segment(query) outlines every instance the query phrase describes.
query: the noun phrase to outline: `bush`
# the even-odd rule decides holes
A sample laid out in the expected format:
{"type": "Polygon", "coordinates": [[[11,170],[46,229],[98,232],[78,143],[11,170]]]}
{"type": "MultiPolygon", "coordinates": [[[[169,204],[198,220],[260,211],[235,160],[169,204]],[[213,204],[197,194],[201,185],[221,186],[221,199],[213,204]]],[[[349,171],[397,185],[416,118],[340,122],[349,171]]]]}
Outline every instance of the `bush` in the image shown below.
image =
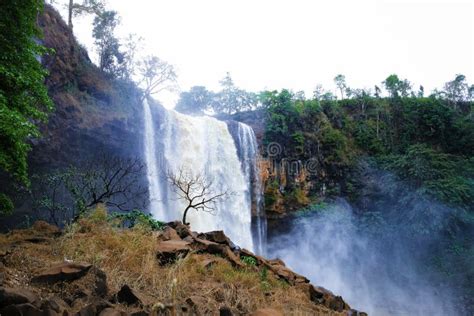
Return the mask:
{"type": "Polygon", "coordinates": [[[2,193],[0,193],[0,216],[4,216],[12,214],[14,209],[14,206],[10,198],[4,194],[2,193]]]}
{"type": "Polygon", "coordinates": [[[154,231],[162,230],[165,226],[164,223],[154,219],[151,214],[147,214],[139,210],[135,210],[125,213],[117,213],[117,212],[110,214],[110,220],[117,219],[120,221],[121,225],[131,228],[137,226],[143,226],[150,229],[154,231]]]}

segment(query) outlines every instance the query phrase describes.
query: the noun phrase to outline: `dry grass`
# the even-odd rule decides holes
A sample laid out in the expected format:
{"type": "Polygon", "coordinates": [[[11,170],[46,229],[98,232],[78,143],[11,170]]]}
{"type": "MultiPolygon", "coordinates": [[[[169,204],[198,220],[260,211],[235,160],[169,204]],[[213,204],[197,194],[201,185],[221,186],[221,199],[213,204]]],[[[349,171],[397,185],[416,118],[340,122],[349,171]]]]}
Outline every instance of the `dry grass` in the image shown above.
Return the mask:
{"type": "MultiPolygon", "coordinates": [[[[122,229],[108,222],[106,211],[100,208],[88,217],[67,228],[61,237],[44,244],[30,244],[12,257],[8,265],[19,267],[14,273],[24,275],[16,281],[19,283],[28,282],[28,278],[40,269],[66,259],[81,262],[94,264],[107,273],[108,287],[112,293],[118,290],[124,283],[141,293],[149,304],[163,303],[181,306],[190,298],[200,302],[202,314],[215,314],[221,306],[229,307],[238,314],[247,314],[259,308],[275,308],[283,311],[288,315],[339,315],[321,306],[314,305],[304,292],[277,279],[269,271],[259,270],[254,265],[249,265],[245,268],[235,268],[224,258],[207,254],[199,254],[193,253],[169,266],[160,266],[156,258],[156,247],[158,234],[145,227],[137,227],[133,229],[122,229]],[[201,263],[204,259],[212,259],[216,262],[206,269],[201,263]]],[[[9,235],[0,235],[0,246],[32,236],[38,236],[35,229],[16,231],[9,235]]]]}

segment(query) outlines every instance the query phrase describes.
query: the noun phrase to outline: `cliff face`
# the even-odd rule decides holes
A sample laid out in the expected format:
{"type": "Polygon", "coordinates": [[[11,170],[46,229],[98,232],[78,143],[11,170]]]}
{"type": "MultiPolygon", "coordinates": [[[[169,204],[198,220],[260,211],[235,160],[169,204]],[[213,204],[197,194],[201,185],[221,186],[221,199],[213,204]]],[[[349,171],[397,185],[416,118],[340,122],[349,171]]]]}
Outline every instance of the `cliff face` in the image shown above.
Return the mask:
{"type": "Polygon", "coordinates": [[[51,114],[48,124],[41,127],[43,137],[33,143],[33,150],[30,156],[30,163],[32,171],[45,168],[51,169],[75,163],[81,160],[91,158],[99,152],[116,155],[135,156],[141,154],[141,106],[139,102],[139,92],[132,84],[111,79],[97,68],[90,60],[85,49],[78,44],[71,31],[58,13],[51,6],[46,6],[44,12],[39,19],[39,24],[44,33],[43,44],[54,51],[47,56],[43,57],[43,63],[50,72],[46,82],[52,99],[55,105],[55,111],[51,114]]]}
{"type": "MultiPolygon", "coordinates": [[[[285,146],[284,142],[269,142],[264,139],[266,126],[266,115],[264,110],[258,110],[240,113],[222,119],[230,119],[242,122],[252,127],[256,135],[260,151],[260,176],[264,185],[265,205],[265,210],[268,218],[279,218],[321,200],[335,193],[339,194],[346,187],[345,178],[341,170],[333,168],[326,163],[333,153],[322,145],[312,149],[313,154],[309,156],[301,153],[289,146],[285,146]]],[[[321,136],[314,134],[304,136],[311,140],[321,136]]]]}
{"type": "MultiPolygon", "coordinates": [[[[32,140],[32,150],[29,155],[29,171],[33,189],[44,184],[38,183],[37,174],[41,178],[70,166],[78,166],[89,161],[96,161],[98,157],[106,157],[119,156],[125,158],[142,158],[142,106],[140,102],[140,92],[132,83],[119,81],[109,77],[92,63],[86,51],[76,40],[72,32],[63,20],[58,12],[49,5],[45,5],[45,10],[38,18],[38,23],[43,33],[42,44],[52,50],[49,54],[42,57],[42,62],[49,72],[46,81],[49,94],[56,107],[49,117],[48,123],[40,126],[42,137],[32,140]]],[[[15,201],[16,211],[13,216],[0,220],[0,229],[7,229],[21,225],[25,221],[41,217],[32,202],[32,195],[19,193],[15,201]]],[[[9,186],[8,182],[0,185],[9,186]]]]}

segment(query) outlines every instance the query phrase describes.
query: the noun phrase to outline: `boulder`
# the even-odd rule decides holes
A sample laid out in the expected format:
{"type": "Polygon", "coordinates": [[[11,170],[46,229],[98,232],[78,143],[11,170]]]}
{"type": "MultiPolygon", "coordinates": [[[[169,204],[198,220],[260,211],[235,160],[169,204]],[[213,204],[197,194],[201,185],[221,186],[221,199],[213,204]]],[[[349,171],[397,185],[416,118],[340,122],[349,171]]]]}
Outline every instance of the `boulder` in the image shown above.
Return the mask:
{"type": "Polygon", "coordinates": [[[182,222],[178,221],[174,221],[167,224],[167,225],[175,230],[180,238],[183,239],[187,237],[192,235],[192,233],[188,225],[184,225],[182,222]]]}
{"type": "Polygon", "coordinates": [[[252,313],[251,316],[282,316],[285,315],[281,312],[275,309],[269,308],[261,308],[263,309],[259,309],[252,313]]]}
{"type": "MultiPolygon", "coordinates": [[[[10,288],[0,287],[0,308],[5,307],[10,305],[25,304],[37,304],[39,301],[37,296],[32,292],[26,289],[14,288],[10,288]]],[[[3,315],[5,314],[0,314],[3,315]]]]}
{"type": "Polygon", "coordinates": [[[117,301],[120,303],[128,305],[143,305],[143,300],[141,299],[139,294],[132,289],[126,284],[125,285],[124,284],[116,295],[117,301]]]}
{"type": "Polygon", "coordinates": [[[51,284],[63,281],[70,281],[78,279],[82,277],[87,274],[92,265],[84,264],[66,263],[62,263],[47,269],[43,271],[32,279],[32,283],[44,283],[51,284]]]}
{"type": "Polygon", "coordinates": [[[93,316],[100,315],[100,313],[106,309],[111,308],[113,308],[113,305],[106,301],[102,300],[98,300],[82,308],[76,315],[77,316],[93,316]]]}
{"type": "Polygon", "coordinates": [[[113,308],[110,307],[105,309],[100,312],[99,316],[128,316],[126,315],[128,314],[123,311],[113,308]]]}
{"type": "Polygon", "coordinates": [[[205,247],[198,249],[202,252],[205,252],[211,254],[219,254],[226,258],[226,259],[232,263],[232,265],[239,267],[243,267],[245,266],[240,260],[238,256],[234,254],[230,247],[224,244],[220,244],[215,242],[204,241],[206,242],[200,244],[204,246],[205,247]]]}
{"type": "Polygon", "coordinates": [[[11,305],[10,305],[1,309],[0,310],[0,315],[11,316],[44,316],[43,311],[40,310],[40,309],[33,305],[29,303],[23,303],[25,304],[11,305]]]}
{"type": "Polygon", "coordinates": [[[203,255],[196,255],[195,257],[199,266],[204,269],[208,269],[209,268],[216,263],[217,263],[217,258],[213,257],[215,256],[203,255]]]}
{"type": "Polygon", "coordinates": [[[225,235],[223,231],[211,231],[213,232],[202,233],[197,236],[198,238],[203,239],[214,242],[216,243],[229,245],[232,244],[232,243],[229,238],[225,235]]]}
{"type": "Polygon", "coordinates": [[[62,316],[67,313],[67,305],[64,301],[59,298],[55,297],[53,297],[46,300],[42,301],[41,308],[42,311],[44,316],[62,316]]]}
{"type": "Polygon", "coordinates": [[[157,259],[162,265],[174,262],[178,257],[183,257],[187,255],[191,249],[189,242],[181,240],[170,240],[164,241],[159,242],[156,249],[157,251],[157,259]]]}
{"type": "Polygon", "coordinates": [[[166,226],[161,235],[161,239],[164,241],[173,240],[181,240],[181,238],[176,231],[176,230],[168,226],[167,228],[166,226]]]}
{"type": "Polygon", "coordinates": [[[289,283],[289,284],[294,285],[304,283],[309,283],[309,280],[305,277],[296,273],[289,269],[283,264],[282,266],[279,261],[267,261],[266,265],[272,272],[280,278],[283,279],[289,283]]]}
{"type": "Polygon", "coordinates": [[[314,303],[323,305],[330,309],[335,311],[340,312],[351,309],[349,305],[343,300],[341,296],[336,296],[330,291],[324,288],[315,286],[311,284],[306,284],[308,285],[304,285],[309,296],[309,297],[314,303]]]}

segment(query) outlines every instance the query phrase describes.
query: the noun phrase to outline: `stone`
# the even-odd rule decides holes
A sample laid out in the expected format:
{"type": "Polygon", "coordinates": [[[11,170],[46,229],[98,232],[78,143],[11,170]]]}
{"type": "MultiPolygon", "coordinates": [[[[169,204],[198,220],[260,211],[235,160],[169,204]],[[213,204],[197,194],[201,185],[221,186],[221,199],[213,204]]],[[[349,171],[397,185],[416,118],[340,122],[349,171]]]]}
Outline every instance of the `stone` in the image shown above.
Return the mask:
{"type": "Polygon", "coordinates": [[[163,241],[158,243],[156,250],[157,250],[157,258],[161,265],[165,264],[172,263],[179,257],[183,257],[187,255],[191,249],[190,243],[185,241],[179,240],[169,240],[167,241],[163,241]]]}
{"type": "Polygon", "coordinates": [[[268,261],[265,264],[272,272],[280,278],[288,282],[289,284],[294,285],[304,283],[309,283],[309,280],[303,276],[300,275],[292,271],[284,265],[280,265],[279,261],[268,261]]]}
{"type": "Polygon", "coordinates": [[[233,315],[232,311],[229,307],[223,306],[224,307],[220,307],[219,311],[219,315],[222,316],[231,316],[233,315]]]}
{"type": "Polygon", "coordinates": [[[107,276],[105,272],[96,267],[93,267],[90,271],[94,276],[95,277],[94,286],[93,292],[96,297],[101,297],[103,298],[107,296],[108,292],[107,280],[107,276]]]}
{"type": "Polygon", "coordinates": [[[100,315],[101,312],[106,309],[114,307],[110,303],[104,300],[99,300],[86,306],[81,309],[76,315],[77,316],[93,316],[100,315]]]}
{"type": "Polygon", "coordinates": [[[261,308],[252,313],[251,316],[282,316],[285,315],[281,312],[275,309],[269,308],[261,308]]]}
{"type": "Polygon", "coordinates": [[[100,312],[99,316],[128,316],[126,315],[128,314],[123,311],[113,308],[106,308],[100,312]]]}
{"type": "Polygon", "coordinates": [[[10,305],[25,304],[25,303],[32,304],[38,304],[38,297],[32,292],[26,289],[16,288],[10,288],[0,287],[0,308],[10,305]]]}
{"type": "Polygon", "coordinates": [[[208,241],[205,248],[200,250],[211,254],[219,254],[223,256],[235,266],[239,267],[243,267],[245,266],[240,260],[238,256],[233,253],[229,246],[226,245],[208,241]]]}
{"type": "Polygon", "coordinates": [[[176,231],[176,230],[168,226],[167,228],[166,226],[161,235],[162,240],[166,241],[171,240],[181,240],[181,238],[176,231]]]}
{"type": "Polygon", "coordinates": [[[88,265],[71,263],[63,263],[52,267],[45,270],[38,275],[32,278],[32,283],[44,283],[51,284],[63,281],[70,281],[78,279],[82,277],[87,274],[92,265],[88,265]]]}
{"type": "Polygon", "coordinates": [[[177,225],[175,229],[180,238],[185,238],[189,236],[191,236],[191,232],[189,226],[179,223],[181,224],[177,225]]]}
{"type": "Polygon", "coordinates": [[[43,311],[43,315],[46,316],[61,316],[65,314],[67,309],[67,305],[64,301],[59,298],[55,297],[53,297],[43,301],[41,305],[41,310],[43,311]]]}
{"type": "Polygon", "coordinates": [[[217,262],[217,259],[210,256],[198,256],[197,258],[199,266],[203,268],[204,269],[208,269],[217,262]]]}
{"type": "Polygon", "coordinates": [[[343,300],[341,296],[336,296],[330,291],[324,288],[315,286],[308,283],[307,288],[309,295],[310,299],[317,304],[323,305],[335,311],[340,312],[346,310],[350,310],[350,306],[343,300]]]}
{"type": "Polygon", "coordinates": [[[204,239],[218,243],[223,244],[229,245],[230,241],[230,239],[225,235],[223,231],[214,231],[210,232],[198,234],[198,238],[204,239]]]}
{"type": "Polygon", "coordinates": [[[128,305],[142,305],[143,303],[142,299],[141,299],[139,294],[137,293],[126,284],[125,285],[124,284],[116,295],[117,301],[120,303],[128,305]]]}
{"type": "Polygon", "coordinates": [[[1,309],[0,311],[0,315],[11,316],[44,316],[43,311],[33,305],[29,303],[23,303],[25,304],[14,305],[10,305],[1,309]]]}

